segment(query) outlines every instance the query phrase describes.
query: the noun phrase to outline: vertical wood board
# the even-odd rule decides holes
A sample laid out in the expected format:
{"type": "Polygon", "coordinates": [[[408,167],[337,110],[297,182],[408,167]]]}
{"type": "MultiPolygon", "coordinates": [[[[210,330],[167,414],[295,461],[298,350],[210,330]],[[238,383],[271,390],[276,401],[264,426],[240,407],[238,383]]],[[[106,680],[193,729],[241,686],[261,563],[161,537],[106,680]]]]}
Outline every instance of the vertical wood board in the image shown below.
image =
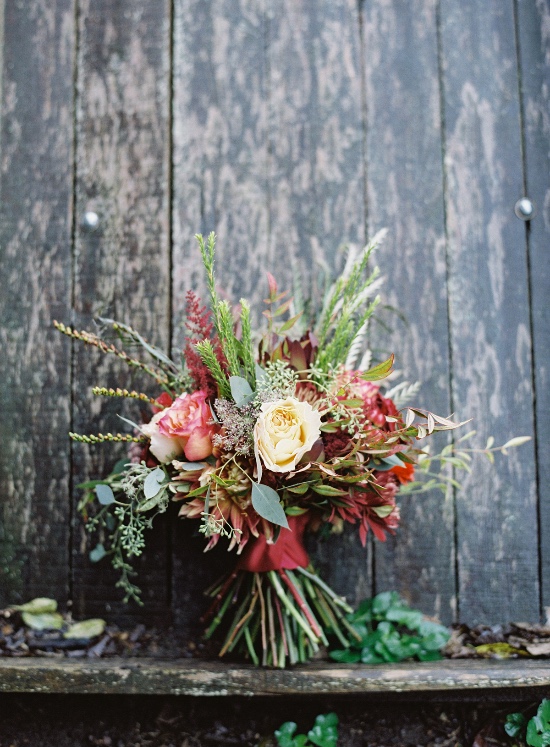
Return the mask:
{"type": "MultiPolygon", "coordinates": [[[[379,326],[371,327],[371,342],[379,361],[395,352],[397,369],[402,372],[400,379],[423,382],[420,391],[411,403],[446,417],[450,412],[450,379],[440,103],[438,79],[438,54],[435,0],[418,0],[405,4],[391,0],[363,4],[364,53],[367,129],[368,218],[370,234],[385,226],[389,236],[376,257],[386,281],[382,290],[383,302],[399,310],[406,318],[404,323],[393,313],[383,315],[390,332],[379,326]]],[[[429,494],[398,498],[403,520],[395,538],[390,537],[385,545],[375,543],[375,576],[376,592],[396,589],[412,604],[449,623],[456,613],[452,494],[434,491],[429,494]]],[[[429,440],[432,451],[445,445],[447,438],[440,436],[429,440]]]]}
{"type": "Polygon", "coordinates": [[[72,76],[74,60],[74,9],[72,0],[58,0],[48,3],[40,1],[25,4],[9,3],[3,7],[4,20],[0,150],[0,320],[0,345],[3,353],[0,359],[0,423],[0,607],[40,595],[53,596],[63,603],[68,599],[69,464],[70,386],[69,363],[70,345],[52,328],[52,318],[67,316],[70,305],[71,265],[73,97],[72,76]]]}
{"type": "MultiPolygon", "coordinates": [[[[453,408],[461,415],[473,417],[478,433],[476,444],[482,448],[491,433],[499,444],[513,436],[533,435],[533,402],[528,290],[524,225],[514,215],[514,205],[522,192],[522,165],[513,2],[488,3],[483,0],[462,4],[441,0],[441,28],[446,136],[446,194],[449,248],[450,305],[453,376],[453,408]]],[[[477,458],[457,500],[457,518],[460,619],[469,623],[538,618],[539,612],[536,524],[535,465],[532,443],[497,459],[496,468],[477,458]]]]}
{"type": "Polygon", "coordinates": [[[530,265],[530,281],[536,403],[537,444],[540,514],[539,512],[542,597],[543,612],[550,618],[550,465],[547,455],[547,446],[550,441],[550,431],[548,415],[550,411],[550,312],[548,306],[550,295],[549,251],[550,243],[550,5],[543,0],[517,0],[518,24],[517,30],[520,54],[523,125],[526,195],[535,203],[537,212],[527,229],[530,265]]]}
{"type": "MultiPolygon", "coordinates": [[[[148,340],[166,350],[169,344],[170,314],[169,194],[170,16],[169,2],[150,3],[131,0],[114,4],[106,0],[82,0],[79,10],[79,31],[76,187],[75,327],[93,328],[93,318],[103,316],[131,324],[148,340]],[[95,230],[86,225],[84,215],[91,210],[100,218],[95,230]]],[[[134,375],[123,363],[75,342],[74,373],[74,430],[78,432],[127,432],[132,429],[117,417],[120,412],[136,422],[151,415],[147,404],[94,397],[90,390],[93,385],[135,388],[157,397],[161,388],[150,378],[134,375]]],[[[137,615],[138,607],[121,605],[122,592],[114,586],[119,574],[109,568],[109,559],[102,560],[103,567],[91,564],[86,555],[92,546],[79,516],[75,516],[73,585],[75,608],[79,614],[137,615]]],[[[136,582],[143,589],[143,614],[147,620],[167,620],[169,599],[169,549],[166,523],[162,521],[149,537],[147,553],[135,564],[139,572],[136,582]]],[[[107,475],[116,460],[128,454],[126,445],[74,445],[75,483],[107,475]]],[[[132,353],[142,359],[147,355],[137,348],[132,353]]]]}
{"type": "MultiPolygon", "coordinates": [[[[321,272],[338,273],[345,259],[339,248],[347,242],[365,244],[365,216],[360,38],[357,3],[350,0],[332,0],[297,3],[290,1],[270,5],[267,14],[268,23],[270,248],[268,269],[275,274],[281,289],[292,291],[296,277],[302,281],[305,298],[315,289],[315,281],[321,272]]],[[[327,581],[354,603],[371,593],[370,552],[360,544],[356,527],[347,525],[343,534],[322,540],[311,536],[309,544],[314,562],[327,581]]]]}
{"type": "MultiPolygon", "coordinates": [[[[218,234],[217,275],[220,294],[235,305],[242,295],[250,300],[257,321],[265,288],[263,280],[268,258],[267,103],[265,10],[263,2],[216,0],[206,3],[199,0],[180,0],[174,7],[173,194],[173,280],[174,355],[180,349],[184,336],[185,291],[194,289],[207,301],[203,270],[194,234],[214,231],[218,234]]],[[[236,562],[236,554],[227,555],[225,541],[208,555],[204,555],[204,536],[198,534],[199,521],[174,521],[173,587],[174,613],[180,631],[200,630],[198,619],[206,604],[201,592],[236,562]]]]}

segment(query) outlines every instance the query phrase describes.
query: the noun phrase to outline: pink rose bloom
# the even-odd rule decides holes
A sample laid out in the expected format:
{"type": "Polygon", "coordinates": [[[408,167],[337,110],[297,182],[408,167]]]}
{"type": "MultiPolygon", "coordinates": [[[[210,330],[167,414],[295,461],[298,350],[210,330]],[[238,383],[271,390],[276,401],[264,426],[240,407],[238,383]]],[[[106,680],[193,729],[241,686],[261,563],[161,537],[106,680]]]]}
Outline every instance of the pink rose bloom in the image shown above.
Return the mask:
{"type": "Polygon", "coordinates": [[[171,406],[162,411],[161,416],[157,421],[159,432],[162,436],[175,439],[180,443],[186,458],[190,461],[195,461],[204,459],[213,453],[212,436],[215,432],[215,426],[212,422],[212,414],[206,401],[207,395],[202,389],[191,394],[184,394],[175,399],[171,406]]]}

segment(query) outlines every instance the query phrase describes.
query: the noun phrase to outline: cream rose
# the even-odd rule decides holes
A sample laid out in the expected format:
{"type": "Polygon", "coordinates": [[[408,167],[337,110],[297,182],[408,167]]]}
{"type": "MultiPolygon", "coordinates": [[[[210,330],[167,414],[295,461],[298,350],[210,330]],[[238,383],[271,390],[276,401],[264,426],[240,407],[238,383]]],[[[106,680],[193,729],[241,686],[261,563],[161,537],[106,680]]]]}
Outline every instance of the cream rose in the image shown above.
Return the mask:
{"type": "Polygon", "coordinates": [[[294,469],[300,460],[311,448],[320,435],[321,415],[308,403],[289,397],[289,398],[263,404],[254,429],[254,442],[256,454],[260,456],[266,468],[274,472],[288,472],[294,469]]]}

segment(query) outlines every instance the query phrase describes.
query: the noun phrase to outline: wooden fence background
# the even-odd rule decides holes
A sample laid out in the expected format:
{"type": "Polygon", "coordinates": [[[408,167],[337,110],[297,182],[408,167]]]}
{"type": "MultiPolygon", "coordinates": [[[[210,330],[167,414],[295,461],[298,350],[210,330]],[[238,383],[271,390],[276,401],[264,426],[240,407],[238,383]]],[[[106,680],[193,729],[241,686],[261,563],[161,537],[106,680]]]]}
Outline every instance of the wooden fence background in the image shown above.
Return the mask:
{"type": "Polygon", "coordinates": [[[200,590],[229,563],[224,549],[205,557],[194,524],[168,519],[156,530],[140,572],[146,606],[123,608],[108,564],[92,566],[83,552],[86,537],[75,513],[78,481],[101,474],[117,459],[114,448],[71,445],[66,433],[116,429],[119,403],[91,397],[92,385],[128,385],[127,371],[56,333],[52,319],[87,328],[98,313],[131,322],[156,344],[179,349],[185,289],[204,286],[192,234],[214,230],[219,234],[220,283],[233,301],[247,294],[259,309],[268,268],[288,287],[296,271],[306,275],[318,260],[339,268],[338,247],[343,240],[360,242],[384,225],[390,232],[378,259],[387,278],[385,300],[401,309],[410,324],[374,329],[372,343],[380,351],[394,350],[407,378],[424,381],[418,400],[440,413],[474,418],[480,446],[491,433],[501,443],[512,435],[532,435],[533,440],[492,467],[480,459],[461,493],[401,500],[403,523],[397,539],[362,550],[353,532],[323,543],[316,551],[317,564],[336,587],[354,601],[374,591],[397,588],[413,603],[447,621],[537,620],[550,604],[549,328],[547,255],[550,235],[550,4],[543,0],[175,0],[5,0],[0,3],[1,72],[0,201],[0,398],[0,606],[44,594],[73,604],[75,614],[126,616],[192,627],[202,603],[200,590]],[[517,219],[513,205],[525,194],[537,204],[537,214],[529,224],[517,219]],[[100,216],[95,231],[85,221],[87,211],[100,216]]]}

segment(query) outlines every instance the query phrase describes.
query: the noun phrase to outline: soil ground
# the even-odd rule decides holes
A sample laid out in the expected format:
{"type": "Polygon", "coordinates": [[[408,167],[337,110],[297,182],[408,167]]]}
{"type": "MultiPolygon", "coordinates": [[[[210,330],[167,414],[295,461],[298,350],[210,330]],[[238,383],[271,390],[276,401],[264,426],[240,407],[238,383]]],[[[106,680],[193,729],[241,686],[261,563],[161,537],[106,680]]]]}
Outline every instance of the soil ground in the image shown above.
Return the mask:
{"type": "Polygon", "coordinates": [[[0,695],[0,747],[229,747],[236,745],[251,747],[274,745],[273,732],[283,721],[296,720],[300,732],[307,732],[317,714],[335,711],[340,719],[338,747],[494,747],[512,744],[501,729],[506,713],[526,708],[534,699],[494,703],[484,702],[481,692],[475,702],[406,702],[395,696],[391,699],[355,698],[203,698],[146,696],[0,695]]]}

